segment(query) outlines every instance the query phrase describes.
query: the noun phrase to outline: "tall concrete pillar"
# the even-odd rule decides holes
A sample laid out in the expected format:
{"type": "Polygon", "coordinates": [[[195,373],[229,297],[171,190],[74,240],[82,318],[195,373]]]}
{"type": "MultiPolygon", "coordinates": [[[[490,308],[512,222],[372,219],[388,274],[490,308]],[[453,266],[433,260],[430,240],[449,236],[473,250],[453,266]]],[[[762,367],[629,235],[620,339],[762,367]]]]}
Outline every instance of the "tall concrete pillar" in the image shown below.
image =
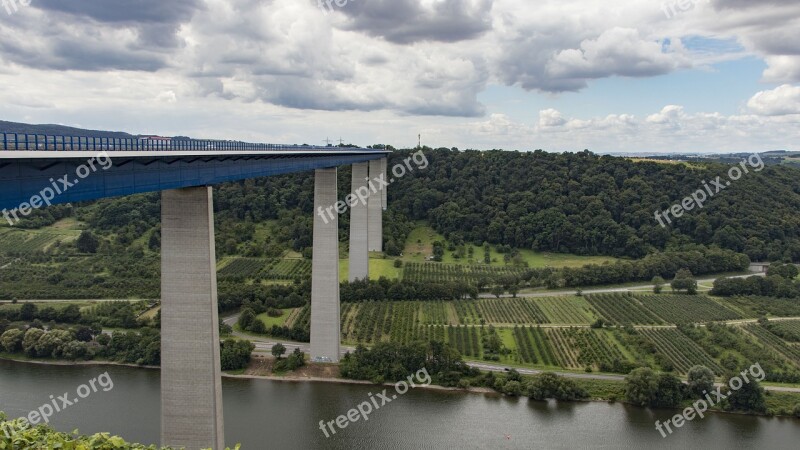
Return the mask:
{"type": "Polygon", "coordinates": [[[380,178],[382,174],[382,165],[381,160],[373,160],[369,162],[369,173],[370,183],[378,189],[377,193],[372,193],[368,200],[368,249],[372,252],[379,252],[383,251],[382,243],[382,222],[383,202],[382,198],[383,194],[380,184],[376,180],[380,178]]]}
{"type": "MultiPolygon", "coordinates": [[[[315,213],[313,228],[313,249],[310,339],[312,360],[323,362],[338,362],[340,357],[340,318],[338,216],[335,212],[331,215],[315,213]]],[[[327,168],[315,170],[314,212],[325,210],[337,203],[337,168],[327,168]]]]}
{"type": "MultiPolygon", "coordinates": [[[[385,211],[388,207],[388,190],[385,186],[381,189],[382,195],[382,209],[385,211]]],[[[388,184],[389,180],[387,170],[388,162],[386,157],[381,160],[381,168],[382,172],[384,179],[388,184]]]]}
{"type": "MultiPolygon", "coordinates": [[[[360,201],[356,201],[350,209],[349,265],[349,281],[362,280],[367,279],[369,275],[368,232],[368,206],[360,201]]],[[[368,162],[363,163],[357,163],[352,165],[352,175],[351,194],[358,198],[357,193],[363,193],[369,191],[367,180],[369,169],[368,162]]]]}
{"type": "Polygon", "coordinates": [[[210,186],[162,191],[162,262],[161,293],[161,443],[165,446],[185,447],[189,449],[212,448],[216,450],[225,449],[224,443],[216,270],[212,192],[210,186]]]}

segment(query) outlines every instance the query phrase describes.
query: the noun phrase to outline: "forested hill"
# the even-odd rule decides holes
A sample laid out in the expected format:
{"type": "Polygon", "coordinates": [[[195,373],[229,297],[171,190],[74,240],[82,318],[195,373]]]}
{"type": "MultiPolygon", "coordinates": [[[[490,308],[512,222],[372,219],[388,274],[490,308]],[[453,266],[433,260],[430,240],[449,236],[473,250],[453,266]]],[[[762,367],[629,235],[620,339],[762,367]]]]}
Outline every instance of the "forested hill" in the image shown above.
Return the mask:
{"type": "MultiPolygon", "coordinates": [[[[589,152],[557,154],[542,152],[423,150],[430,164],[423,170],[417,169],[392,183],[389,190],[390,208],[384,220],[387,254],[399,255],[415,220],[425,220],[457,246],[462,241],[576,254],[639,257],[660,250],[688,250],[697,245],[716,246],[745,253],[753,260],[800,260],[800,170],[783,166],[768,166],[759,172],[752,171],[707,201],[704,208],[687,212],[668,228],[662,228],[653,216],[656,210],[666,210],[720,175],[725,180],[730,166],[714,163],[681,164],[634,161],[620,157],[598,156],[589,152]]],[[[244,254],[250,256],[278,256],[287,248],[307,253],[311,244],[313,173],[302,173],[221,185],[215,188],[219,254],[244,254]],[[266,239],[257,239],[257,224],[273,219],[277,225],[266,239]]],[[[151,249],[158,248],[159,203],[156,193],[80,205],[74,210],[57,206],[38,212],[21,226],[44,226],[63,216],[73,214],[102,234],[114,233],[116,243],[127,247],[145,235],[151,249]]],[[[339,173],[340,198],[344,198],[350,186],[350,168],[342,167],[339,173]]],[[[407,149],[393,152],[389,169],[414,153],[407,149]]],[[[341,240],[347,240],[348,214],[340,216],[341,240]]]]}
{"type": "MultiPolygon", "coordinates": [[[[712,245],[747,253],[752,260],[800,260],[800,170],[771,165],[756,173],[752,170],[726,189],[708,200],[702,210],[696,208],[674,221],[671,228],[661,228],[654,216],[654,211],[667,209],[718,176],[726,181],[729,166],[717,164],[668,164],[632,161],[624,158],[595,155],[589,152],[556,154],[543,152],[473,151],[461,152],[441,149],[426,151],[430,167],[394,183],[389,191],[391,208],[402,212],[412,219],[426,219],[438,231],[455,240],[460,236],[465,240],[560,252],[640,257],[649,252],[695,244],[712,245]]],[[[389,165],[399,162],[404,153],[398,151],[389,165]]]]}

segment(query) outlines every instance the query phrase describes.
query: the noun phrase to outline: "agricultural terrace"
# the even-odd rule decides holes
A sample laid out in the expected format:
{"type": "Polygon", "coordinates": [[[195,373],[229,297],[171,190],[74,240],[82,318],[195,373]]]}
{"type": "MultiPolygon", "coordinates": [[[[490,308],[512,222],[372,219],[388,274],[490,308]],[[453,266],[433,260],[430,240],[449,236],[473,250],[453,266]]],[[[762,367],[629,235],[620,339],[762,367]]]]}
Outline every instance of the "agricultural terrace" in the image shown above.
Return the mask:
{"type": "MultiPolygon", "coordinates": [[[[800,382],[800,346],[797,342],[800,320],[774,321],[758,324],[755,316],[747,311],[756,310],[766,301],[762,298],[737,298],[734,305],[727,300],[700,295],[694,296],[666,294],[615,294],[580,297],[507,298],[454,301],[382,301],[342,304],[341,323],[343,340],[346,345],[373,344],[382,341],[405,343],[434,339],[450,343],[468,359],[479,360],[488,359],[513,366],[568,370],[624,373],[640,365],[684,375],[693,365],[702,364],[720,374],[747,361],[759,360],[767,371],[769,380],[800,382]],[[591,328],[600,317],[606,321],[606,328],[591,328]],[[696,318],[693,324],[687,325],[691,317],[696,318]]],[[[308,327],[309,307],[286,309],[282,318],[270,318],[269,325],[308,327]]]]}

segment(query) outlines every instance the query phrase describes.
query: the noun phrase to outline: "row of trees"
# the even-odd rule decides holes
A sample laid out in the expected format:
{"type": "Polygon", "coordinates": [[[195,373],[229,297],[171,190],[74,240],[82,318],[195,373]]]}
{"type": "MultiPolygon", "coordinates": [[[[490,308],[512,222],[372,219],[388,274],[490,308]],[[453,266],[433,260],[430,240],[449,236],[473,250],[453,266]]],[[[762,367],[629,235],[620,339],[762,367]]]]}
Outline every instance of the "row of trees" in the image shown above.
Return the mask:
{"type": "MultiPolygon", "coordinates": [[[[670,408],[679,406],[685,400],[701,400],[714,391],[715,375],[711,370],[704,366],[694,366],[688,371],[686,384],[675,376],[667,373],[657,373],[649,368],[637,368],[625,377],[625,393],[627,401],[638,406],[661,407],[670,408]]],[[[737,390],[729,389],[730,379],[739,376],[735,373],[724,377],[727,385],[721,390],[726,397],[719,406],[727,410],[731,410],[762,413],[766,411],[766,407],[764,390],[757,381],[751,377],[747,383],[735,383],[741,384],[741,388],[737,390]]]]}
{"type": "Polygon", "coordinates": [[[382,342],[375,345],[370,349],[360,345],[353,353],[347,353],[340,362],[340,373],[343,378],[362,380],[367,380],[377,383],[401,381],[425,368],[431,377],[433,383],[448,386],[456,386],[461,379],[465,377],[476,376],[478,372],[466,365],[458,351],[443,343],[436,341],[431,341],[427,343],[417,342],[405,345],[392,342],[382,342]]]}
{"type": "Polygon", "coordinates": [[[715,280],[711,294],[719,296],[762,296],[784,298],[796,298],[800,297],[800,282],[790,280],[778,275],[764,277],[754,276],[746,278],[720,278],[715,280]]]}
{"type": "MultiPolygon", "coordinates": [[[[45,329],[32,324],[20,324],[0,331],[0,349],[7,353],[24,355],[30,358],[72,360],[85,360],[100,359],[142,365],[160,365],[160,331],[150,328],[144,328],[134,331],[117,331],[112,335],[104,334],[101,328],[94,328],[83,326],[58,326],[45,329]]],[[[221,343],[221,357],[223,370],[236,370],[246,367],[250,360],[250,355],[255,347],[249,341],[228,339],[221,343]]]]}

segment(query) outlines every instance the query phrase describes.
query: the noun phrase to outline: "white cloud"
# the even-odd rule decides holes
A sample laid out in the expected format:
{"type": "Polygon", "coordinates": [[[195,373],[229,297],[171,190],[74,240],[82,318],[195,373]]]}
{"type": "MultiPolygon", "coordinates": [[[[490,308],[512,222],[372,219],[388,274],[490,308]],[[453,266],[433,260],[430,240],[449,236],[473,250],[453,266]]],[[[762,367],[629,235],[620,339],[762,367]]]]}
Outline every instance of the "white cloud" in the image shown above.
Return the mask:
{"type": "Polygon", "coordinates": [[[786,84],[772,90],[762,91],[755,94],[748,102],[748,107],[756,114],[767,116],[775,116],[796,114],[800,114],[800,86],[794,86],[786,84]]]}
{"type": "Polygon", "coordinates": [[[546,109],[539,112],[539,120],[538,125],[540,128],[557,127],[564,125],[566,123],[566,119],[564,119],[562,114],[558,111],[554,109],[546,109]]]}
{"type": "Polygon", "coordinates": [[[634,77],[653,76],[668,73],[679,67],[688,65],[688,59],[678,52],[683,51],[678,40],[675,45],[665,45],[659,42],[643,39],[636,29],[616,27],[605,31],[597,38],[584,40],[580,45],[580,49],[568,49],[560,51],[548,62],[547,73],[554,78],[579,78],[590,79],[603,78],[615,75],[634,77]]]}

